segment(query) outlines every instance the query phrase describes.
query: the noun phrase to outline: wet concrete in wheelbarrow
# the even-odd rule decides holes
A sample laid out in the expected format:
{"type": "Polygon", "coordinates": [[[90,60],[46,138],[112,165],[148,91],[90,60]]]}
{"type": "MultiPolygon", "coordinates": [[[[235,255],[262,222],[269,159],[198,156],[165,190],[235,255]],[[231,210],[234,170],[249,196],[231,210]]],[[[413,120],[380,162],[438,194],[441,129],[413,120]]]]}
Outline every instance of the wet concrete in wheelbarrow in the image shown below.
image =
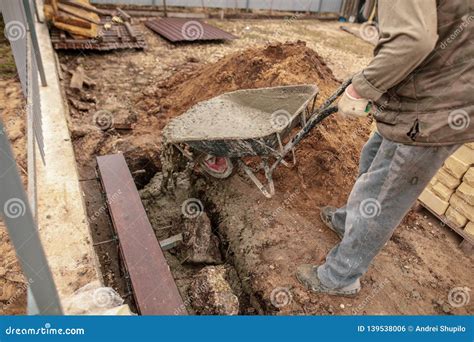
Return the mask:
{"type": "Polygon", "coordinates": [[[272,134],[279,133],[293,122],[297,116],[312,102],[317,93],[317,87],[313,85],[297,85],[293,86],[253,89],[240,90],[224,94],[209,100],[201,102],[194,106],[185,113],[175,118],[164,128],[163,135],[166,141],[170,143],[175,143],[200,140],[224,140],[255,139],[267,137],[272,134]]]}

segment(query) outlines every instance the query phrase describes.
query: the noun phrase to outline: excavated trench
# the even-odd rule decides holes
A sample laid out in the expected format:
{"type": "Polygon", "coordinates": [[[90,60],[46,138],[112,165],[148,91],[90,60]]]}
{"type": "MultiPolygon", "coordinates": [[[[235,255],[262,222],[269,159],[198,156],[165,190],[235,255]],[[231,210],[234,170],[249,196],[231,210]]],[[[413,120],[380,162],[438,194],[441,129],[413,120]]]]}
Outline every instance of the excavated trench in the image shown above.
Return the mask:
{"type": "Polygon", "coordinates": [[[237,267],[238,263],[235,258],[235,254],[229,241],[225,231],[222,227],[223,223],[223,219],[218,207],[208,198],[206,197],[205,192],[201,192],[199,196],[205,208],[207,208],[207,213],[210,219],[214,234],[219,238],[220,244],[220,249],[225,263],[231,265],[235,270],[235,281],[239,282],[241,291],[238,294],[241,313],[249,314],[252,313],[262,313],[263,311],[260,303],[256,300],[255,295],[245,281],[245,276],[237,267]]]}
{"type": "Polygon", "coordinates": [[[205,192],[197,190],[196,183],[205,184],[205,178],[186,172],[179,172],[172,192],[162,192],[163,173],[157,173],[151,181],[140,193],[145,208],[158,240],[163,240],[177,234],[183,234],[183,242],[171,249],[164,252],[166,258],[189,313],[198,314],[260,314],[264,313],[254,298],[239,270],[236,266],[234,254],[225,232],[222,228],[222,218],[218,208],[210,199],[205,196],[205,192]]]}
{"type": "MultiPolygon", "coordinates": [[[[251,277],[251,273],[246,267],[246,261],[234,250],[239,248],[238,240],[233,242],[229,232],[232,228],[226,215],[222,213],[218,203],[215,203],[213,196],[208,196],[207,179],[203,178],[198,181],[197,191],[198,195],[208,212],[215,234],[219,237],[221,249],[225,256],[226,263],[230,263],[236,271],[242,290],[238,300],[241,302],[242,313],[261,314],[268,315],[278,313],[280,305],[277,298],[270,298],[270,302],[261,291],[254,291],[250,282],[251,277]]],[[[214,186],[220,187],[217,180],[214,186]]]]}

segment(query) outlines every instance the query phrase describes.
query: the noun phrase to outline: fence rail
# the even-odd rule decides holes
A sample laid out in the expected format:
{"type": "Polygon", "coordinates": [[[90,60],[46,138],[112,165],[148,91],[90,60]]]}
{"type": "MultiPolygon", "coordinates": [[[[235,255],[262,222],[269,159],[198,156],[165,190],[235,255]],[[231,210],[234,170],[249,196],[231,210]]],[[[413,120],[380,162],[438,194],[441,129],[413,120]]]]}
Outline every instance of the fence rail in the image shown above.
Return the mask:
{"type": "MultiPolygon", "coordinates": [[[[200,8],[204,7],[211,8],[224,8],[271,10],[293,11],[297,12],[336,13],[340,12],[343,4],[343,0],[166,0],[167,6],[197,7],[200,8]]],[[[140,5],[163,6],[163,0],[92,0],[92,2],[97,4],[136,5],[140,5]]]]}

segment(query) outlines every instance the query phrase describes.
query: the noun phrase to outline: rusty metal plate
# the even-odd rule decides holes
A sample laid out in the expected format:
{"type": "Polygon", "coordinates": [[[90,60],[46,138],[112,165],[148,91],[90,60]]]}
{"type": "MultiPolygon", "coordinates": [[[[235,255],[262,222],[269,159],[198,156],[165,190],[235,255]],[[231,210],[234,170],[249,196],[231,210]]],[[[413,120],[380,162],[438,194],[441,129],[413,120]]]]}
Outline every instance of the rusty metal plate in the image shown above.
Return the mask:
{"type": "Polygon", "coordinates": [[[172,42],[212,41],[213,40],[230,40],[237,39],[237,37],[225,31],[195,19],[177,18],[162,18],[160,19],[152,19],[145,22],[145,26],[172,42]]]}
{"type": "Polygon", "coordinates": [[[161,248],[149,221],[123,154],[116,154],[97,157],[97,162],[102,184],[106,194],[108,206],[114,227],[116,231],[125,267],[130,277],[134,298],[141,315],[187,315],[186,309],[161,248]]]}
{"type": "MultiPolygon", "coordinates": [[[[65,32],[54,27],[52,27],[50,33],[53,46],[56,49],[66,49],[97,50],[104,51],[118,49],[145,49],[147,46],[143,33],[135,26],[126,23],[122,25],[118,24],[113,24],[109,30],[101,29],[99,39],[75,39],[71,37],[65,32]]],[[[111,21],[103,18],[100,20],[104,24],[111,21]]]]}

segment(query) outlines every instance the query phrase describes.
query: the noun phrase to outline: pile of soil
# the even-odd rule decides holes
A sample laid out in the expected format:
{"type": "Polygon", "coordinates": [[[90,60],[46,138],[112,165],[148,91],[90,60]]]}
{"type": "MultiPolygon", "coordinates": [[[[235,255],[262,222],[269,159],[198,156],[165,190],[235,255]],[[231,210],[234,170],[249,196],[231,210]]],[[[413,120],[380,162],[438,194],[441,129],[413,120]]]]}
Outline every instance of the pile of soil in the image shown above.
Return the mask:
{"type": "Polygon", "coordinates": [[[259,47],[251,48],[225,57],[215,63],[205,65],[191,72],[179,72],[159,85],[160,91],[156,94],[161,99],[160,104],[168,117],[172,117],[181,114],[197,103],[211,98],[226,92],[242,89],[247,89],[302,84],[317,84],[320,88],[321,97],[327,97],[337,86],[338,82],[330,69],[318,54],[306,46],[305,42],[299,41],[295,43],[275,44],[263,48],[259,47]]]}

